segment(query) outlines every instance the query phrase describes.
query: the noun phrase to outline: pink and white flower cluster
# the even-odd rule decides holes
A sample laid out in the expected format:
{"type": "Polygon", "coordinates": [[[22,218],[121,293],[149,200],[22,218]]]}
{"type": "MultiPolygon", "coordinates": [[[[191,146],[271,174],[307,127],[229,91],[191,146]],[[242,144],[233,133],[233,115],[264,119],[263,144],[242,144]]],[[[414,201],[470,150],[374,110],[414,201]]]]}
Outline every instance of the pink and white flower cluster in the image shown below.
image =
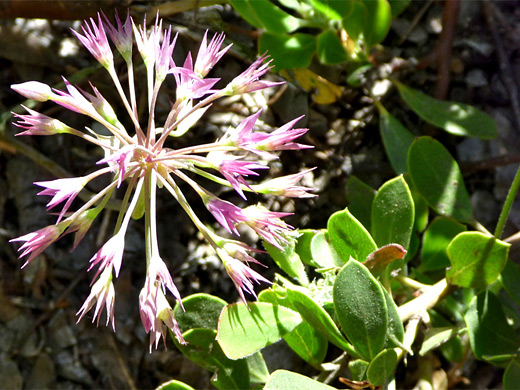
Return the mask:
{"type": "Polygon", "coordinates": [[[113,279],[118,277],[122,265],[126,231],[143,192],[146,253],[146,280],[139,299],[141,318],[146,331],[150,334],[150,349],[171,329],[180,343],[184,341],[166,296],[168,292],[182,305],[180,295],[165,263],[160,256],[156,230],[156,197],[158,188],[165,188],[177,200],[220,258],[244,302],[244,291],[254,296],[253,282],[270,282],[248,266],[248,262],[258,262],[249,254],[258,251],[238,241],[215,234],[198,217],[186,199],[178,184],[179,179],[188,183],[214,217],[230,234],[239,235],[238,225],[248,226],[262,239],[280,249],[287,241],[285,237],[291,227],[281,220],[289,213],[271,212],[259,204],[242,208],[218,197],[199,184],[197,176],[212,180],[235,191],[245,200],[248,192],[293,197],[312,197],[311,189],[297,184],[309,170],[255,184],[249,183],[246,178],[259,175],[259,170],[268,169],[267,161],[277,158],[277,151],[302,149],[310,147],[294,142],[308,130],[294,127],[300,117],[269,133],[254,130],[261,111],[246,118],[235,128],[231,128],[220,138],[211,143],[176,149],[166,147],[168,139],[186,134],[214,101],[222,97],[252,92],[280,84],[260,79],[270,68],[266,55],[260,57],[246,70],[221,89],[214,88],[220,79],[205,77],[231,46],[222,47],[225,36],[217,33],[210,41],[205,33],[195,60],[190,52],[181,67],[172,58],[177,36],[170,28],[164,30],[158,18],[153,27],[148,31],[145,24],[137,27],[128,15],[124,23],[117,16],[115,25],[110,24],[105,16],[98,15],[97,20],[86,21],[81,32],[73,31],[81,42],[108,72],[131,120],[131,129],[121,123],[111,105],[94,86],[93,95],[65,81],[65,90],[58,90],[36,80],[14,85],[13,89],[25,97],[40,102],[50,101],[97,121],[111,133],[110,137],[100,135],[90,129],[79,130],[31,109],[24,115],[15,114],[23,131],[17,135],[43,135],[68,134],[82,138],[103,148],[106,157],[97,163],[102,166],[87,176],[34,183],[44,189],[38,194],[52,196],[46,207],[53,209],[62,204],[56,224],[11,240],[23,243],[19,249],[27,264],[54,242],[68,233],[75,233],[74,247],[80,242],[96,218],[121,186],[124,194],[113,236],[91,257],[89,270],[96,269],[90,294],[78,312],[79,320],[95,305],[93,320],[99,320],[104,305],[113,330],[115,295],[113,279]],[[147,105],[145,119],[139,117],[134,77],[133,40],[146,69],[147,91],[147,105]],[[165,122],[157,127],[155,119],[156,102],[162,83],[171,74],[176,83],[176,96],[165,122]],[[69,211],[74,201],[85,186],[100,176],[110,176],[110,183],[74,212],[69,211]],[[118,50],[126,64],[128,85],[123,87],[116,71],[112,46],[118,50]]]}

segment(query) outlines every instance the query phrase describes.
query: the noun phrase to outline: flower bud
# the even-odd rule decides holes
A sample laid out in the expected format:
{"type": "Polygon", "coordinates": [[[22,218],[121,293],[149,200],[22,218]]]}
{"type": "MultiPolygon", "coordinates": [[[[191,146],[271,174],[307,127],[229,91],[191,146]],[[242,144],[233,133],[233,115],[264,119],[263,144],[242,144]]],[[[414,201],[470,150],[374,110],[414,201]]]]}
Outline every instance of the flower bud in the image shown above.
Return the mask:
{"type": "Polygon", "coordinates": [[[23,83],[10,85],[12,89],[26,98],[34,100],[40,102],[44,102],[50,99],[53,94],[51,88],[47,85],[43,83],[35,81],[31,81],[23,83]]]}

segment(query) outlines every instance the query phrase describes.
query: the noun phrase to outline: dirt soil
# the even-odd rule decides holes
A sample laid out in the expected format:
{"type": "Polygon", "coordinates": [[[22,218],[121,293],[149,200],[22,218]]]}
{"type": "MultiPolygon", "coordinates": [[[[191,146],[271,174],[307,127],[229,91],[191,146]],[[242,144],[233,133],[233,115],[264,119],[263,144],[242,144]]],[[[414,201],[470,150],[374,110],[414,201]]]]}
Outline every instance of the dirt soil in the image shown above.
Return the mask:
{"type": "MultiPolygon", "coordinates": [[[[35,181],[51,180],[60,175],[77,176],[87,173],[102,156],[99,150],[69,137],[12,137],[19,131],[8,118],[0,138],[0,389],[154,388],[165,380],[179,379],[198,389],[210,388],[210,374],[183,357],[171,342],[150,354],[138,310],[138,295],[144,281],[144,233],[141,221],[130,224],[123,267],[116,284],[116,333],[104,326],[104,316],[98,328],[89,315],[76,325],[78,310],[89,293],[91,277],[86,271],[89,259],[110,236],[116,214],[108,211],[95,225],[73,253],[69,237],[57,242],[21,271],[16,246],[7,241],[55,222],[55,216],[45,214],[46,199],[37,196],[35,181]]],[[[432,1],[414,2],[394,23],[382,49],[374,53],[375,61],[404,64],[397,74],[407,84],[435,96],[472,104],[491,114],[498,123],[499,138],[489,142],[444,135],[425,125],[401,103],[394,89],[383,93],[382,100],[386,107],[416,134],[431,134],[441,140],[458,159],[463,170],[477,219],[492,229],[520,159],[520,109],[518,82],[520,74],[520,7],[516,1],[485,2],[461,1],[458,19],[443,16],[443,11],[452,4],[432,1]],[[454,35],[441,34],[443,21],[454,28],[454,35]]],[[[314,63],[311,69],[344,88],[341,98],[331,105],[317,105],[311,94],[292,83],[277,91],[217,103],[194,131],[172,147],[214,140],[228,127],[269,102],[263,121],[276,127],[304,113],[307,117],[299,125],[311,128],[303,141],[316,147],[312,150],[284,153],[272,167],[273,175],[295,173],[306,167],[317,167],[307,184],[317,187],[318,199],[302,200],[251,199],[266,202],[270,209],[295,213],[286,221],[298,228],[323,228],[330,214],[347,206],[349,197],[344,187],[350,175],[355,175],[376,188],[393,175],[380,140],[376,109],[363,91],[346,86],[346,66],[324,67],[314,63]]],[[[22,99],[8,87],[12,84],[36,79],[54,85],[88,67],[92,74],[76,83],[86,90],[90,79],[110,101],[117,101],[105,74],[98,69],[86,49],[76,46],[70,27],[78,28],[78,21],[15,19],[11,17],[0,20],[0,114],[18,110],[22,99]]],[[[163,193],[158,203],[160,250],[183,297],[196,292],[212,293],[232,303],[238,296],[224,270],[175,201],[163,193]]],[[[166,26],[171,23],[180,34],[175,59],[181,63],[189,50],[195,50],[204,31],[224,31],[235,46],[214,71],[214,76],[228,81],[248,66],[256,54],[254,34],[228,6],[219,5],[164,17],[166,26]]],[[[469,360],[461,369],[469,384],[459,383],[456,388],[500,388],[501,371],[469,360]]],[[[265,352],[269,369],[285,368],[312,375],[298,357],[280,343],[265,352]]],[[[81,128],[92,123],[59,107],[40,103],[35,109],[81,128]]],[[[139,21],[153,6],[149,2],[130,3],[132,15],[139,21]]],[[[511,234],[520,229],[520,207],[515,206],[507,230],[511,234]]],[[[406,373],[400,372],[403,387],[414,387],[413,364],[406,373]]],[[[194,208],[206,222],[211,223],[211,217],[200,204],[194,208]]],[[[271,268],[265,272],[270,279],[276,271],[274,263],[266,257],[261,260],[271,268]]],[[[225,199],[241,202],[233,193],[223,193],[225,199]]],[[[166,96],[160,103],[163,114],[169,105],[166,96]]],[[[451,369],[449,363],[439,360],[433,363],[451,369]]],[[[173,81],[164,92],[173,94],[173,81]]],[[[254,244],[254,237],[244,238],[254,244]]],[[[44,8],[39,15],[46,18],[44,8]]]]}

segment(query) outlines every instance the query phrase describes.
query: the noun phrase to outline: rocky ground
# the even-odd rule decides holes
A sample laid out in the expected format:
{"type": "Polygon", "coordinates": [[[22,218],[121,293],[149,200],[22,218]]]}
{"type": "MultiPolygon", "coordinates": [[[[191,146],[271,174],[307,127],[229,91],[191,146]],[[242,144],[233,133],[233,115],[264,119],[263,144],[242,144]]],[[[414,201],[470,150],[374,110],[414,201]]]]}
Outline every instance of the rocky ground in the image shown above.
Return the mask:
{"type": "MultiPolygon", "coordinates": [[[[90,275],[86,274],[87,262],[109,235],[116,215],[108,212],[73,253],[71,239],[60,240],[23,270],[10,239],[55,222],[45,211],[46,200],[36,196],[34,181],[50,180],[61,174],[84,175],[101,156],[100,151],[68,137],[12,138],[17,131],[9,119],[2,121],[0,144],[0,388],[25,389],[48,388],[152,388],[171,378],[181,379],[198,389],[210,388],[209,375],[178,353],[171,341],[150,354],[138,311],[138,295],[143,282],[143,226],[138,222],[131,225],[122,272],[116,284],[116,331],[90,323],[88,316],[77,325],[75,315],[89,292],[90,275]]],[[[385,106],[416,134],[434,134],[457,156],[463,170],[477,219],[492,229],[520,159],[520,106],[517,81],[520,74],[520,8],[517,2],[461,1],[458,19],[443,16],[446,4],[432,1],[414,2],[395,22],[378,58],[382,63],[400,57],[405,65],[398,76],[409,85],[439,97],[473,104],[491,114],[498,123],[499,138],[489,141],[457,138],[436,133],[403,106],[393,89],[382,96],[385,106]],[[443,22],[456,28],[453,35],[441,34],[443,22]]],[[[376,188],[393,174],[380,141],[376,110],[362,90],[349,88],[345,83],[346,67],[340,66],[325,68],[315,64],[312,69],[344,88],[341,98],[331,105],[316,105],[311,94],[292,83],[276,91],[221,102],[213,107],[204,121],[183,142],[190,143],[216,139],[226,127],[269,103],[262,120],[275,127],[305,113],[304,126],[311,128],[304,141],[315,146],[312,151],[286,152],[272,168],[274,173],[295,173],[306,167],[317,167],[308,183],[317,188],[318,198],[310,200],[265,200],[272,209],[295,212],[288,222],[295,227],[323,228],[329,215],[347,205],[346,181],[353,174],[376,188]]],[[[78,22],[4,18],[0,23],[0,113],[9,113],[22,101],[8,86],[31,79],[53,84],[95,64],[85,49],[77,47],[68,27],[79,27],[78,22]]],[[[161,251],[183,296],[198,292],[211,293],[231,302],[238,296],[217,259],[203,243],[181,208],[169,196],[161,196],[159,204],[161,251]]],[[[225,31],[233,45],[233,50],[214,71],[215,76],[227,81],[247,67],[255,55],[254,36],[228,6],[218,5],[164,17],[181,34],[176,53],[180,59],[196,47],[204,30],[225,31]]],[[[500,388],[500,371],[468,361],[465,374],[472,382],[464,388],[500,388]]],[[[300,371],[305,369],[296,356],[282,346],[266,351],[269,369],[283,367],[300,371]]],[[[37,109],[80,127],[93,125],[73,114],[48,104],[37,109]]],[[[90,80],[112,99],[106,76],[93,67],[90,80]]],[[[131,4],[131,11],[137,20],[152,7],[151,3],[131,4]]],[[[512,234],[520,229],[520,207],[514,208],[508,231],[512,234]]],[[[265,257],[268,278],[276,271],[273,263],[265,257]]],[[[210,223],[210,216],[199,206],[200,216],[210,223]]],[[[222,195],[233,201],[240,201],[230,193],[222,195]]],[[[87,78],[77,83],[87,89],[87,78]]],[[[169,100],[160,102],[166,109],[169,100]]]]}

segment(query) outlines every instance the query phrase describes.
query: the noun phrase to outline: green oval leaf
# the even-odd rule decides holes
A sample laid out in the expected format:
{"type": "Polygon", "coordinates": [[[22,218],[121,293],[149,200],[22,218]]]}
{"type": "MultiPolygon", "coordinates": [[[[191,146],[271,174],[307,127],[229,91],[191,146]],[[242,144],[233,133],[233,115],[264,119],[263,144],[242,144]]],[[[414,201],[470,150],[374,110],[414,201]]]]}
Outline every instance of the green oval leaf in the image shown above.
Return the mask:
{"type": "Polygon", "coordinates": [[[282,250],[264,241],[264,246],[269,254],[280,268],[291,277],[297,280],[301,285],[306,286],[309,282],[305,268],[305,267],[295,250],[297,238],[293,237],[287,237],[288,244],[284,245],[282,250]]]}
{"type": "Polygon", "coordinates": [[[403,347],[404,335],[404,329],[403,324],[399,315],[398,309],[396,304],[394,300],[390,294],[383,288],[380,290],[384,293],[387,308],[388,318],[388,327],[387,327],[385,347],[389,348],[398,347],[403,347]]]}
{"type": "Polygon", "coordinates": [[[460,334],[463,329],[455,326],[451,326],[452,327],[430,328],[426,333],[419,353],[420,357],[425,355],[432,350],[437,348],[444,344],[455,337],[460,334]]]}
{"type": "Polygon", "coordinates": [[[378,249],[372,237],[360,222],[347,209],[335,213],[329,218],[327,228],[330,238],[330,242],[341,259],[345,263],[351,256],[357,260],[363,261],[373,252],[378,249]]]}
{"type": "Polygon", "coordinates": [[[478,232],[462,232],[455,237],[448,246],[447,251],[452,267],[446,271],[446,276],[450,283],[460,286],[473,288],[480,290],[485,288],[496,280],[505,266],[507,261],[510,244],[498,240],[494,237],[478,232]]]}
{"type": "Polygon", "coordinates": [[[494,357],[500,357],[515,354],[517,353],[520,345],[520,340],[517,334],[508,322],[503,310],[501,303],[495,295],[486,290],[478,295],[473,299],[465,316],[465,320],[468,327],[469,338],[472,350],[476,358],[488,360],[494,357]]]}
{"type": "Polygon", "coordinates": [[[181,345],[176,342],[177,346],[184,355],[197,364],[207,370],[215,373],[212,383],[219,389],[240,389],[249,388],[250,384],[249,375],[244,374],[248,372],[248,365],[246,359],[238,360],[231,360],[225,356],[222,350],[215,339],[217,331],[209,329],[192,329],[182,334],[188,344],[186,345],[181,345]]]}
{"type": "Polygon", "coordinates": [[[390,5],[387,0],[362,0],[367,10],[367,15],[368,17],[364,26],[363,32],[365,44],[370,47],[382,41],[388,33],[390,29],[392,17],[392,11],[390,5]]]}
{"type": "Polygon", "coordinates": [[[460,136],[479,137],[479,138],[488,139],[496,137],[497,133],[497,129],[496,124],[493,118],[484,112],[472,106],[454,102],[437,100],[415,89],[406,86],[400,82],[394,81],[402,98],[410,107],[414,112],[427,122],[439,127],[452,134],[460,136]]]}
{"type": "Polygon", "coordinates": [[[520,306],[520,267],[515,263],[511,260],[508,260],[501,274],[501,280],[504,288],[512,299],[520,306]]]}
{"type": "Polygon", "coordinates": [[[318,58],[321,63],[329,65],[342,63],[348,60],[347,54],[343,45],[336,31],[332,30],[327,30],[318,35],[317,44],[317,52],[318,58]]]}
{"type": "Polygon", "coordinates": [[[260,36],[258,44],[260,53],[268,52],[273,59],[276,71],[280,71],[281,69],[306,68],[310,65],[312,57],[316,51],[316,37],[310,34],[298,33],[290,35],[282,35],[265,33],[260,36]]]}
{"type": "Polygon", "coordinates": [[[326,337],[316,330],[307,322],[301,322],[294,330],[283,336],[284,339],[292,350],[301,358],[308,363],[315,366],[322,363],[326,355],[328,344],[326,337]]]}
{"type": "Polygon", "coordinates": [[[217,330],[218,319],[223,308],[226,306],[227,302],[219,298],[212,295],[201,293],[197,293],[184,298],[182,301],[184,307],[184,311],[177,302],[175,306],[174,311],[174,315],[182,332],[195,328],[212,329],[217,330]]]}
{"type": "Polygon", "coordinates": [[[514,390],[518,389],[518,385],[520,384],[520,357],[515,357],[517,358],[511,360],[504,373],[503,378],[503,390],[514,390]]]}
{"type": "Polygon", "coordinates": [[[393,116],[380,104],[376,103],[380,116],[380,122],[379,127],[381,136],[386,153],[389,160],[396,173],[399,174],[406,173],[408,169],[407,166],[407,152],[415,137],[412,133],[393,116]]]}
{"type": "Polygon", "coordinates": [[[372,234],[375,241],[379,247],[393,243],[399,244],[408,249],[411,235],[414,223],[414,206],[412,196],[408,186],[403,177],[399,176],[384,183],[378,191],[373,202],[372,209],[372,234]]]}
{"type": "Polygon", "coordinates": [[[301,390],[335,390],[335,388],[316,381],[306,376],[289,371],[283,370],[277,370],[272,373],[269,380],[263,390],[292,390],[296,389],[301,390]]]}
{"type": "Polygon", "coordinates": [[[415,186],[419,192],[433,209],[439,214],[445,216],[451,216],[460,221],[465,222],[469,222],[473,220],[473,215],[470,200],[464,184],[463,178],[458,165],[447,150],[442,144],[430,137],[420,137],[413,142],[408,153],[408,167],[411,178],[415,186]]]}
{"type": "Polygon", "coordinates": [[[367,378],[371,385],[376,386],[382,386],[393,374],[397,365],[398,361],[397,352],[393,349],[385,349],[378,354],[370,363],[367,370],[367,378]]]}
{"type": "Polygon", "coordinates": [[[339,267],[343,266],[345,262],[339,256],[336,252],[330,241],[330,237],[327,231],[320,231],[312,238],[311,245],[311,251],[314,262],[320,267],[325,268],[339,267]]]}
{"type": "Polygon", "coordinates": [[[311,297],[300,291],[288,288],[287,293],[290,303],[311,326],[315,329],[323,334],[332,343],[354,356],[357,356],[353,348],[343,336],[330,316],[325,309],[317,304],[311,297]]]}
{"type": "Polygon", "coordinates": [[[218,327],[217,341],[228,358],[233,359],[239,359],[249,355],[267,346],[276,342],[302,322],[301,316],[297,313],[282,306],[258,302],[246,305],[242,303],[227,305],[223,310],[220,316],[218,327]]]}
{"type": "Polygon", "coordinates": [[[269,1],[254,1],[230,0],[230,2],[233,7],[248,23],[257,28],[261,28],[272,33],[287,33],[292,32],[301,27],[305,24],[303,20],[294,17],[284,11],[269,1]]]}
{"type": "Polygon", "coordinates": [[[348,365],[351,376],[352,379],[358,381],[363,381],[366,377],[366,372],[368,368],[369,364],[370,363],[366,361],[361,359],[357,359],[355,360],[351,360],[348,365]]]}
{"type": "Polygon", "coordinates": [[[319,231],[312,229],[299,229],[298,231],[299,235],[295,247],[295,251],[298,255],[303,263],[313,267],[317,267],[318,265],[313,259],[312,251],[311,247],[313,239],[319,231]]]}
{"type": "Polygon", "coordinates": [[[447,252],[447,248],[449,244],[456,235],[465,231],[466,231],[466,227],[463,225],[450,218],[441,217],[437,217],[430,225],[425,232],[423,236],[423,243],[421,253],[421,264],[419,268],[420,272],[439,270],[449,267],[450,261],[447,252]]]}
{"type": "Polygon", "coordinates": [[[411,0],[388,0],[392,10],[392,17],[394,18],[397,16],[406,9],[411,2],[411,0]]]}
{"type": "Polygon", "coordinates": [[[194,388],[190,386],[183,382],[175,380],[170,380],[160,385],[155,389],[158,390],[195,390],[194,388]]]}
{"type": "Polygon", "coordinates": [[[380,284],[371,274],[369,270],[356,260],[351,259],[340,271],[335,282],[333,290],[334,304],[339,322],[348,339],[365,360],[371,360],[383,349],[386,337],[388,322],[388,312],[385,297],[380,284]]]}
{"type": "Polygon", "coordinates": [[[361,1],[352,1],[352,9],[342,20],[342,25],[345,30],[348,34],[350,38],[354,40],[358,40],[361,36],[365,29],[367,23],[368,17],[368,11],[366,5],[361,1]]]}
{"type": "Polygon", "coordinates": [[[348,180],[346,190],[347,188],[347,195],[349,203],[348,208],[349,210],[356,219],[361,222],[364,227],[370,232],[371,226],[371,213],[373,200],[377,191],[365,183],[355,176],[351,176],[348,180]]]}

